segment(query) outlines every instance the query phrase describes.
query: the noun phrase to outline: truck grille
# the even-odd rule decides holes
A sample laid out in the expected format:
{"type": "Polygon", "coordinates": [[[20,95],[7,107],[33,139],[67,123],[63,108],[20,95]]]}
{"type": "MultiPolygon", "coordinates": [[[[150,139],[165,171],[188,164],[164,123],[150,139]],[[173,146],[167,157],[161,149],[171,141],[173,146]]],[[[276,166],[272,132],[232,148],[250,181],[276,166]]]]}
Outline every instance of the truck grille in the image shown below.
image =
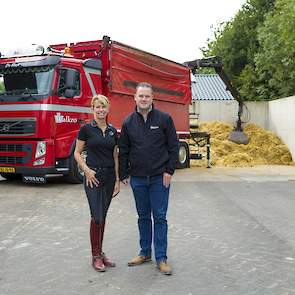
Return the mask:
{"type": "Polygon", "coordinates": [[[16,164],[23,164],[23,157],[7,156],[0,156],[0,164],[7,164],[11,165],[16,164]]]}
{"type": "Polygon", "coordinates": [[[1,143],[0,146],[0,164],[6,164],[10,165],[17,164],[25,164],[29,162],[32,156],[32,144],[5,144],[1,143]],[[23,152],[27,153],[23,156],[11,156],[1,155],[2,152],[23,152]]]}
{"type": "Polygon", "coordinates": [[[5,152],[20,152],[22,151],[23,145],[21,144],[0,144],[0,151],[5,152]]]}
{"type": "Polygon", "coordinates": [[[0,119],[0,135],[8,136],[25,135],[32,135],[35,133],[36,125],[36,119],[34,118],[16,118],[12,119],[0,119]]]}

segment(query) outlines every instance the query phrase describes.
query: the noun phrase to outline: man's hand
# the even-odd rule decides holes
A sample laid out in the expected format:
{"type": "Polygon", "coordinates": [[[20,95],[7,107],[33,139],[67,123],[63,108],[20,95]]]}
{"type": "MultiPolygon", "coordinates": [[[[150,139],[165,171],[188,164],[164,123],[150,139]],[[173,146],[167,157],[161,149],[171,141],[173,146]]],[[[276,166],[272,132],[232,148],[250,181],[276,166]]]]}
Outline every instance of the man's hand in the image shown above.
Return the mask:
{"type": "Polygon", "coordinates": [[[169,186],[171,181],[172,175],[168,174],[170,173],[165,172],[163,175],[163,184],[167,189],[169,186]]]}

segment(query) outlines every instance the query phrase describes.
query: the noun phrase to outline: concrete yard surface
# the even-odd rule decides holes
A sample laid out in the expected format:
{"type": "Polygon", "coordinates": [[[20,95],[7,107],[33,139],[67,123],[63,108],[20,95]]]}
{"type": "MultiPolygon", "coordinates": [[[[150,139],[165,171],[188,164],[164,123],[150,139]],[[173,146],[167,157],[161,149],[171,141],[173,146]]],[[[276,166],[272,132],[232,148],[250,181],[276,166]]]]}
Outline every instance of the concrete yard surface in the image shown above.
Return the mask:
{"type": "Polygon", "coordinates": [[[89,221],[89,209],[82,185],[65,184],[60,178],[53,178],[45,185],[30,185],[17,181],[0,180],[0,295],[34,295],[47,294],[62,295],[78,294],[93,295],[113,294],[164,295],[168,294],[191,295],[290,295],[295,293],[295,166],[259,166],[251,168],[193,168],[176,171],[172,182],[168,215],[169,233],[169,246],[168,257],[173,269],[173,276],[165,276],[160,274],[156,267],[155,261],[134,267],[127,267],[127,261],[138,253],[137,215],[130,187],[121,185],[121,193],[113,200],[108,214],[104,247],[104,251],[116,261],[117,267],[108,270],[104,273],[96,273],[90,264],[89,221]]]}

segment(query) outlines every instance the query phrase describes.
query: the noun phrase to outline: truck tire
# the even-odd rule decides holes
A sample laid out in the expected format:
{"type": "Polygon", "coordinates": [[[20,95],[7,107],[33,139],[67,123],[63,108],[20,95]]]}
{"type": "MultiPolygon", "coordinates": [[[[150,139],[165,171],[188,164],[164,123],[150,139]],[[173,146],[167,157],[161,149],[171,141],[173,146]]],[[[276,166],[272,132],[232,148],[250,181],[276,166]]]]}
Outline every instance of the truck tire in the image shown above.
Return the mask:
{"type": "MultiPolygon", "coordinates": [[[[75,184],[79,184],[83,183],[84,176],[84,172],[81,170],[74,157],[74,153],[72,153],[69,162],[69,175],[68,173],[65,177],[65,180],[69,183],[75,184]]],[[[83,151],[82,156],[83,156],[85,160],[87,156],[86,151],[83,151]]]]}
{"type": "Polygon", "coordinates": [[[179,145],[178,163],[178,167],[179,169],[188,168],[190,167],[189,147],[186,142],[180,142],[179,145]]]}
{"type": "Polygon", "coordinates": [[[21,177],[21,175],[20,174],[6,173],[0,173],[1,176],[7,180],[11,180],[20,179],[21,177]]]}

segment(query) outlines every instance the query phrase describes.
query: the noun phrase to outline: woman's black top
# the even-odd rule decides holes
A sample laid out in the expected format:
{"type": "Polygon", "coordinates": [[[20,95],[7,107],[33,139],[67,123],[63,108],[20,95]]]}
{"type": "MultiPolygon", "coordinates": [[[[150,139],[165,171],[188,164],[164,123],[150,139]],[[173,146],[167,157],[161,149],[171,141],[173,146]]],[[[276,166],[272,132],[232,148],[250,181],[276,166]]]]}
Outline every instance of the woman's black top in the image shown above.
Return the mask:
{"type": "Polygon", "coordinates": [[[108,124],[104,134],[98,126],[94,119],[91,123],[83,125],[80,130],[77,138],[82,141],[85,141],[87,153],[87,158],[86,162],[89,167],[114,167],[115,163],[114,162],[113,152],[115,147],[118,143],[118,138],[116,129],[112,125],[108,124]]]}

